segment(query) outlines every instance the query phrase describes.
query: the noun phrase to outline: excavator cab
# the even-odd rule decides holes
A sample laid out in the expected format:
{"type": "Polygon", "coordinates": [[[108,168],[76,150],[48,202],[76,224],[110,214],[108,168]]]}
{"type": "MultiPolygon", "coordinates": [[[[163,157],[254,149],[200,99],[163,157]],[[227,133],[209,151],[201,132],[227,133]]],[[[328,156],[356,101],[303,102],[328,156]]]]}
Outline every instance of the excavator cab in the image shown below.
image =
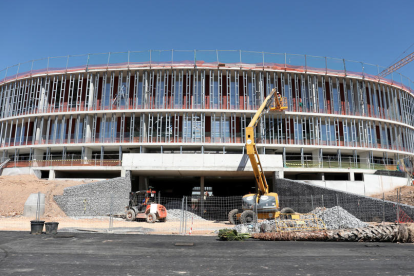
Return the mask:
{"type": "Polygon", "coordinates": [[[257,194],[248,194],[242,197],[242,209],[245,210],[257,209],[259,211],[265,210],[270,211],[278,211],[279,209],[279,203],[278,194],[276,193],[269,193],[261,196],[257,203],[257,194]]]}

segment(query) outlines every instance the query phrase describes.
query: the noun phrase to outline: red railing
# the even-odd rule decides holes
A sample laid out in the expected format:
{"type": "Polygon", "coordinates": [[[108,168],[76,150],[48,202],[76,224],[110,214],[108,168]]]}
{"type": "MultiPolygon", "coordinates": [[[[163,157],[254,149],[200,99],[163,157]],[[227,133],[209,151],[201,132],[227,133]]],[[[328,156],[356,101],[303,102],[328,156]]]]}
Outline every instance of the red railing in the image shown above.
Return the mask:
{"type": "Polygon", "coordinates": [[[110,160],[106,159],[102,160],[98,159],[94,160],[94,159],[87,160],[79,159],[72,160],[68,159],[66,160],[56,160],[22,161],[9,161],[5,166],[5,168],[22,167],[39,167],[62,166],[122,166],[122,161],[115,159],[110,160]]]}

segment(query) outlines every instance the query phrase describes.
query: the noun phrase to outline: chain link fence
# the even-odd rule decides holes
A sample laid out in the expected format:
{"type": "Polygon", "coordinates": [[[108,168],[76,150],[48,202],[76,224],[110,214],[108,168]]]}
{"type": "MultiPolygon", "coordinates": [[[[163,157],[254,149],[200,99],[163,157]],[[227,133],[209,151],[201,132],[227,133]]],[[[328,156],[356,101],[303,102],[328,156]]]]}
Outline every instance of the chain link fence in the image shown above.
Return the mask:
{"type": "MultiPolygon", "coordinates": [[[[145,219],[136,219],[127,222],[125,215],[129,202],[129,196],[124,197],[112,195],[81,196],[68,194],[63,198],[56,198],[52,200],[47,194],[45,202],[45,213],[40,216],[40,220],[60,222],[59,230],[64,231],[75,231],[132,232],[163,234],[214,234],[218,229],[235,227],[229,221],[228,215],[231,210],[237,209],[242,212],[242,196],[218,197],[214,196],[196,197],[185,196],[181,198],[155,196],[155,202],[165,206],[168,215],[165,223],[158,220],[154,223],[147,223],[145,219]]],[[[338,229],[362,227],[367,226],[371,223],[386,222],[397,222],[401,223],[414,222],[414,207],[396,202],[348,194],[334,194],[299,196],[280,196],[280,209],[288,207],[301,214],[309,214],[323,222],[327,229],[338,229]]],[[[12,199],[3,199],[0,205],[0,230],[28,230],[31,218],[23,217],[22,212],[11,206],[16,206],[16,202],[12,199]]],[[[310,218],[303,216],[299,219],[305,220],[310,218]]],[[[138,211],[145,212],[145,207],[138,211]]],[[[138,207],[143,202],[138,202],[138,207]]],[[[252,210],[259,212],[256,208],[252,210]]]]}

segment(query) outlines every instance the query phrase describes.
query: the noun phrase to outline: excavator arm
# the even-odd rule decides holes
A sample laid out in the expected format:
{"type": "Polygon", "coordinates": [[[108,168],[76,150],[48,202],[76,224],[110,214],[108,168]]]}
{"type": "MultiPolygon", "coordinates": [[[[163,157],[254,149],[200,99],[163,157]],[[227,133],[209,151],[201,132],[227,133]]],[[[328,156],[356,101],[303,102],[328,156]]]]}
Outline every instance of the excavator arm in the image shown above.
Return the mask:
{"type": "Polygon", "coordinates": [[[280,111],[287,109],[287,102],[286,98],[281,97],[278,93],[276,95],[276,89],[272,89],[270,93],[266,98],[247,127],[246,130],[246,150],[250,160],[258,186],[259,194],[263,195],[268,193],[268,185],[264,173],[255,142],[254,130],[258,123],[262,115],[268,112],[269,110],[280,111]]]}

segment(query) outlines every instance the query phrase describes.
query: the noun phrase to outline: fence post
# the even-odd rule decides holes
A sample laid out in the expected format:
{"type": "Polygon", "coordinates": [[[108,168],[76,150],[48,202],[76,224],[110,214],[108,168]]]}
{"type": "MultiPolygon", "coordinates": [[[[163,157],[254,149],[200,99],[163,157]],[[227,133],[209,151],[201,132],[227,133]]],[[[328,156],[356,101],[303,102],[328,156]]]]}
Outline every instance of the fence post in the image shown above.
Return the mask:
{"type": "Polygon", "coordinates": [[[180,221],[180,227],[179,234],[182,234],[183,222],[183,217],[184,209],[183,211],[184,207],[184,197],[183,195],[182,204],[181,212],[180,221]]]}
{"type": "Polygon", "coordinates": [[[111,194],[110,199],[110,206],[109,227],[108,232],[112,232],[113,224],[113,215],[112,217],[113,209],[113,194],[111,194]]]}
{"type": "Polygon", "coordinates": [[[187,195],[185,198],[185,211],[184,216],[185,220],[184,231],[184,235],[186,234],[187,222],[187,214],[188,204],[187,195]]]}
{"type": "Polygon", "coordinates": [[[324,213],[325,209],[324,202],[324,197],[325,196],[321,195],[322,199],[322,206],[323,218],[324,224],[325,222],[325,214],[324,213]]]}
{"type": "Polygon", "coordinates": [[[383,209],[382,207],[383,211],[383,222],[385,222],[385,195],[383,192],[383,207],[382,205],[383,209]]]}
{"type": "Polygon", "coordinates": [[[399,189],[397,189],[397,209],[396,207],[397,211],[397,222],[399,225],[400,220],[399,219],[399,207],[401,192],[401,188],[399,189]]]}
{"type": "Polygon", "coordinates": [[[38,192],[37,204],[36,209],[36,221],[39,221],[40,219],[40,192],[38,192]]]}
{"type": "Polygon", "coordinates": [[[341,229],[341,217],[339,207],[340,209],[338,194],[336,194],[337,207],[337,211],[339,224],[339,229],[341,229]]]}
{"type": "Polygon", "coordinates": [[[254,212],[255,214],[254,219],[254,223],[258,224],[257,223],[258,214],[257,209],[257,198],[255,201],[255,207],[253,208],[255,208],[254,212]]]}

